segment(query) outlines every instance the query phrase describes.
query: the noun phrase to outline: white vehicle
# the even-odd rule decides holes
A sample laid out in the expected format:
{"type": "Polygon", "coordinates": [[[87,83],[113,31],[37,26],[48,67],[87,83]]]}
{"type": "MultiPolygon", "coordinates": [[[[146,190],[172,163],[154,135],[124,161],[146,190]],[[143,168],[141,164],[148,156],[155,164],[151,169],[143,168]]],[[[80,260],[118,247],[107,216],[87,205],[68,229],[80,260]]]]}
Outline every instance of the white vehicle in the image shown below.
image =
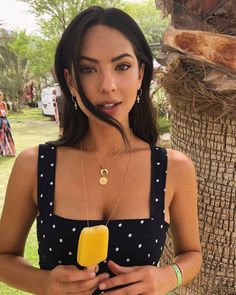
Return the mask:
{"type": "Polygon", "coordinates": [[[57,83],[52,87],[47,87],[43,89],[42,88],[41,97],[41,104],[42,114],[46,116],[50,116],[54,117],[55,115],[55,110],[56,98],[60,93],[60,89],[57,83]]]}

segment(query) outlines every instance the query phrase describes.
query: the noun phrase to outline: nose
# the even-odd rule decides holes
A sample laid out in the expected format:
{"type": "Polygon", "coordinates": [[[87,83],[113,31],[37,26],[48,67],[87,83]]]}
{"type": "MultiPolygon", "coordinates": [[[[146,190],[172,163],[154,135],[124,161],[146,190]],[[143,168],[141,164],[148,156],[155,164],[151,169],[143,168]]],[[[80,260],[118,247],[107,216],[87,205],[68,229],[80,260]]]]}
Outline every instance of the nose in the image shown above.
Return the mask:
{"type": "Polygon", "coordinates": [[[107,72],[101,75],[100,86],[100,91],[104,93],[108,93],[113,92],[116,90],[116,84],[114,76],[111,73],[107,72]]]}

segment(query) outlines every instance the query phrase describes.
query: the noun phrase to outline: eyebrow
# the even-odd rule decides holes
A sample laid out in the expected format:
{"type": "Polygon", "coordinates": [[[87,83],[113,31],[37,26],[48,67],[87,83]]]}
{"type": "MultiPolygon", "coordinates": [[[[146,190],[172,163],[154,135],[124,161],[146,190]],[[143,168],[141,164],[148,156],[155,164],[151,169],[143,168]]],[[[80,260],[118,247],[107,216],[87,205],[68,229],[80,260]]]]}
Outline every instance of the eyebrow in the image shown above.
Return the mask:
{"type": "MultiPolygon", "coordinates": [[[[128,57],[133,58],[133,56],[127,53],[122,53],[124,54],[121,54],[117,56],[112,58],[111,61],[114,62],[115,62],[125,57],[128,57]]],[[[99,61],[97,59],[86,56],[80,56],[79,60],[81,61],[82,60],[87,60],[94,63],[99,64],[99,61]]]]}

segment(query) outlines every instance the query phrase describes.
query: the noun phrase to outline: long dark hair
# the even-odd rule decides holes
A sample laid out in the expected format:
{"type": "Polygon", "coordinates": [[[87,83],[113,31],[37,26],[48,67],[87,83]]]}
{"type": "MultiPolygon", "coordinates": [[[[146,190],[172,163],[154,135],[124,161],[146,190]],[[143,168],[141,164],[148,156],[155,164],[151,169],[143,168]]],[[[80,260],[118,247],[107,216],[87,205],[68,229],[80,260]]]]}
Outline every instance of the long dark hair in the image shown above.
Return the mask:
{"type": "Polygon", "coordinates": [[[85,10],[75,17],[65,30],[57,47],[55,58],[55,70],[56,76],[65,99],[64,104],[64,129],[62,137],[53,143],[59,145],[70,146],[78,144],[80,140],[84,137],[88,129],[88,118],[79,107],[75,109],[71,94],[64,77],[64,70],[67,69],[74,77],[77,84],[79,94],[83,103],[90,112],[98,118],[103,121],[119,130],[124,140],[127,141],[126,135],[121,125],[117,120],[101,111],[92,104],[86,97],[80,82],[78,69],[79,67],[79,58],[81,45],[83,37],[86,31],[93,26],[100,24],[113,28],[119,31],[129,40],[132,45],[140,67],[145,64],[144,74],[141,87],[142,91],[141,99],[139,104],[135,103],[129,114],[129,122],[133,132],[136,136],[150,144],[155,144],[158,138],[157,125],[156,123],[157,117],[156,111],[152,104],[149,93],[153,70],[153,60],[151,51],[142,32],[134,20],[127,13],[115,8],[104,8],[97,6],[92,6],[85,10]]]}

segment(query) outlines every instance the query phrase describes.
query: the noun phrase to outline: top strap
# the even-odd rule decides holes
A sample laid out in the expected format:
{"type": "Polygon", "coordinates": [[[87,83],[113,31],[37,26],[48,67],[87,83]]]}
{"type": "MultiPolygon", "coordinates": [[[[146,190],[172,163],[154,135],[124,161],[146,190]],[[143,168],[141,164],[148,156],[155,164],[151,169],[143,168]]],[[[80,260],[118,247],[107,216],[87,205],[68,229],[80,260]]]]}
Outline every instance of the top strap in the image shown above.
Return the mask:
{"type": "Polygon", "coordinates": [[[167,156],[168,156],[166,148],[157,147],[155,146],[151,146],[152,156],[151,155],[152,167],[152,171],[151,200],[151,217],[160,219],[161,220],[165,220],[165,196],[166,186],[167,164],[167,156]]]}
{"type": "Polygon", "coordinates": [[[38,191],[37,195],[38,205],[39,215],[40,213],[49,214],[53,214],[54,204],[55,179],[56,154],[56,147],[48,144],[39,144],[38,163],[38,191]]]}

